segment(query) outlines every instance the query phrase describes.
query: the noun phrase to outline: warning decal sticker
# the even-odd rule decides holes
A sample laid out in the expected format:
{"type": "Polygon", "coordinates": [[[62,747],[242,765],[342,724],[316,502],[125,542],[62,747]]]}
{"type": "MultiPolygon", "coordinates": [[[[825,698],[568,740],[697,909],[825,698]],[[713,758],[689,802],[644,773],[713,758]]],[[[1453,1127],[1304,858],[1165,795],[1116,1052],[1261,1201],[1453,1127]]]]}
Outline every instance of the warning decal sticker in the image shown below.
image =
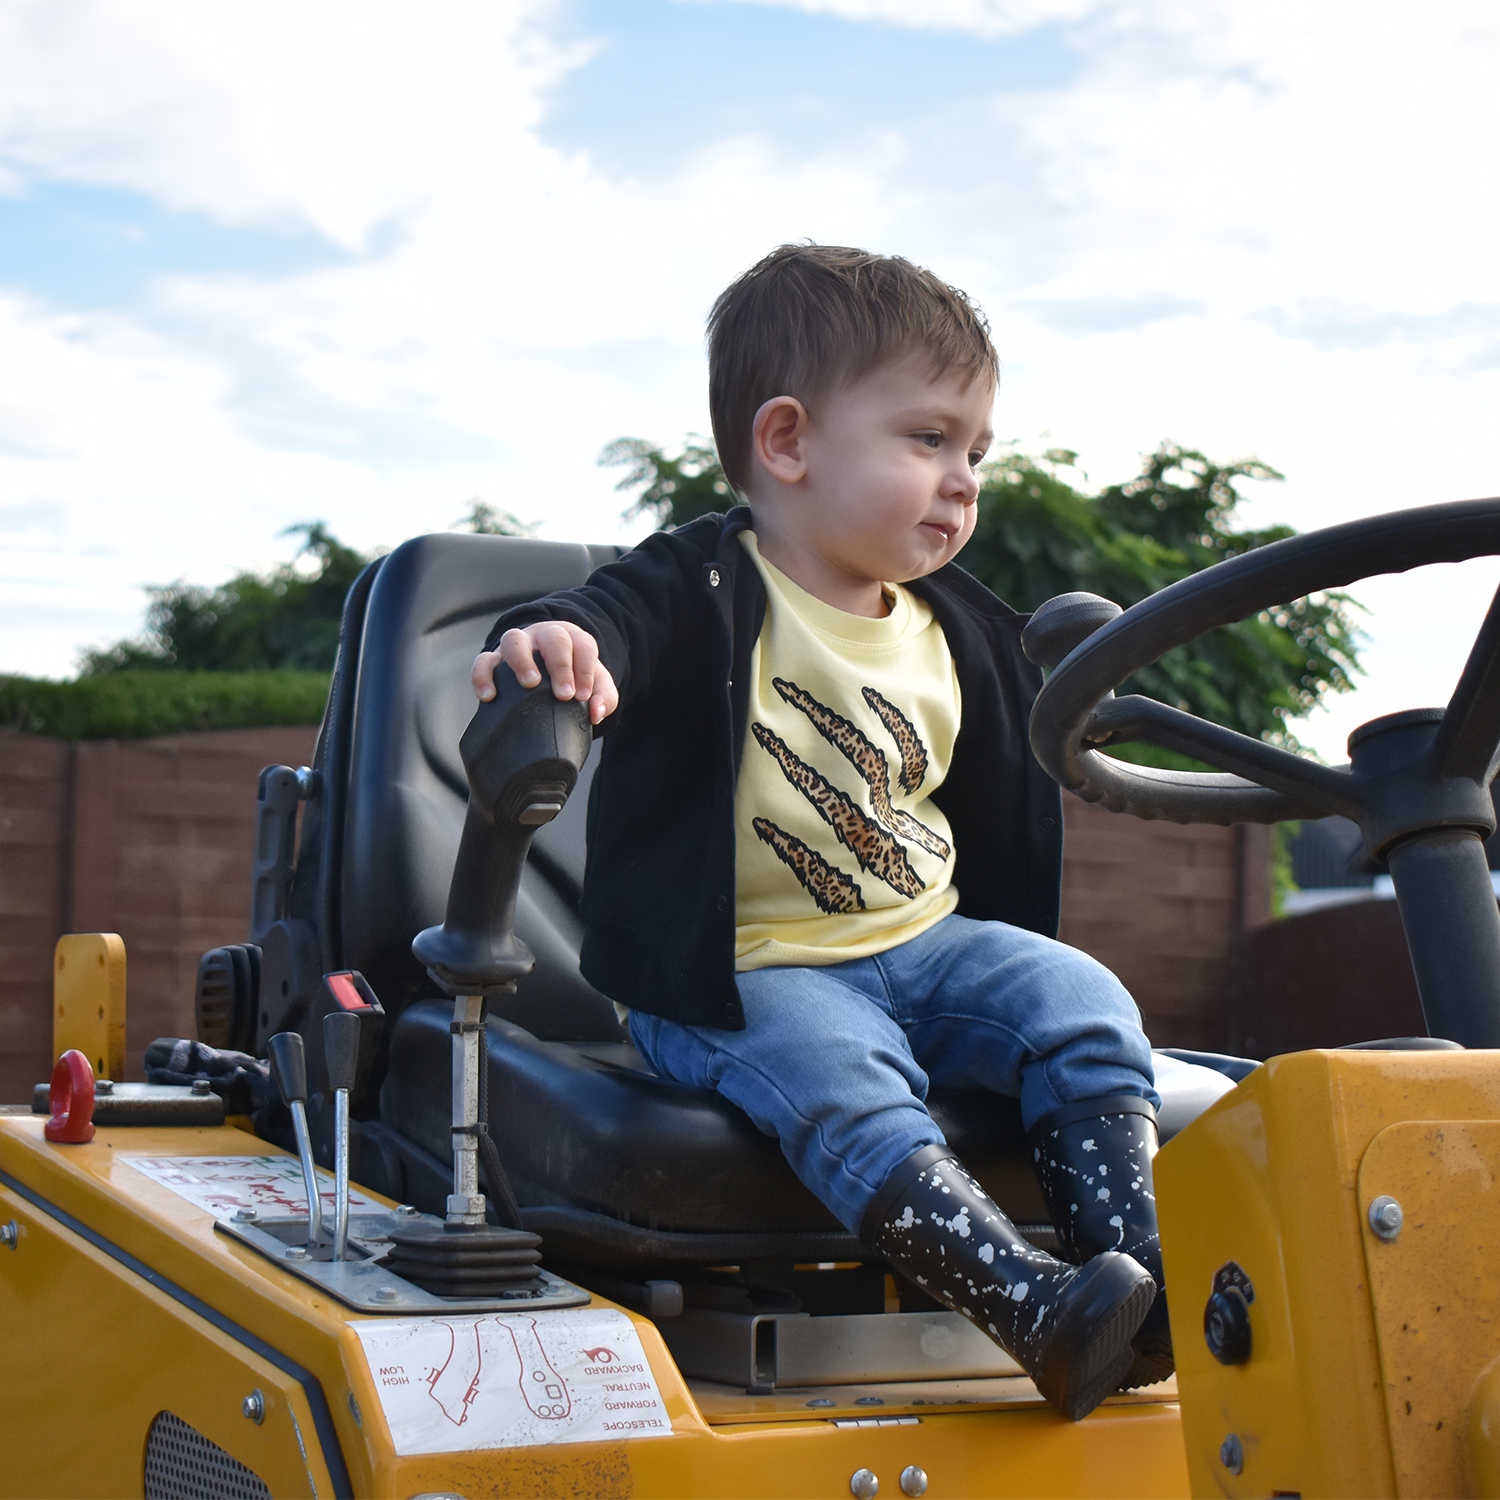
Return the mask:
{"type": "Polygon", "coordinates": [[[634,1327],[625,1314],[604,1308],[514,1314],[358,1321],[352,1325],[364,1347],[397,1453],[403,1456],[671,1434],[671,1424],[634,1327]]]}
{"type": "MultiPolygon", "coordinates": [[[[126,1155],[119,1160],[216,1217],[228,1217],[238,1208],[252,1208],[266,1215],[307,1215],[306,1196],[299,1159],[291,1156],[191,1156],[159,1157],[126,1155]]],[[[333,1177],[319,1169],[319,1193],[326,1221],[330,1224],[335,1202],[333,1177]]],[[[351,1188],[349,1200],[351,1213],[388,1213],[386,1206],[351,1188]]]]}

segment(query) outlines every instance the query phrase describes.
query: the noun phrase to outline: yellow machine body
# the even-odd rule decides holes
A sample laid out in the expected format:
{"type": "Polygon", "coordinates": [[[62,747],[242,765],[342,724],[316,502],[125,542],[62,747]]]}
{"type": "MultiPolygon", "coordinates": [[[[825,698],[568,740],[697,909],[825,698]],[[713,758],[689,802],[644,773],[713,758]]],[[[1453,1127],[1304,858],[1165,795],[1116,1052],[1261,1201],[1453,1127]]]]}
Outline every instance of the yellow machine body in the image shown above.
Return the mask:
{"type": "Polygon", "coordinates": [[[0,1426],[3,1430],[0,1494],[20,1497],[141,1495],[146,1434],[160,1412],[171,1412],[260,1478],[273,1496],[416,1496],[758,1497],[848,1496],[852,1474],[867,1467],[891,1496],[908,1466],[926,1471],[932,1496],[1179,1496],[1187,1493],[1176,1402],[1158,1391],[1115,1398],[1082,1423],[1069,1424],[1051,1411],[1023,1378],[832,1388],[757,1395],[683,1379],[650,1321],[630,1314],[671,1421],[670,1436],[399,1457],[383,1410],[380,1391],[353,1325],[364,1319],[214,1227],[214,1217],[130,1166],[129,1156],[281,1155],[241,1129],[101,1127],[88,1145],[47,1144],[39,1116],[0,1115],[0,1223],[14,1223],[13,1248],[0,1248],[0,1426]],[[244,1401],[258,1390],[263,1404],[259,1423],[244,1415],[244,1401]]]}
{"type": "MultiPolygon", "coordinates": [[[[132,1164],[132,1158],[286,1158],[242,1128],[100,1127],[88,1144],[49,1144],[40,1116],[0,1109],[0,1496],[140,1496],[148,1435],[162,1421],[200,1445],[189,1462],[244,1466],[249,1494],[336,1496],[842,1497],[867,1469],[887,1496],[901,1493],[901,1475],[921,1469],[931,1496],[1397,1496],[1500,1495],[1500,1063],[1492,1052],[1339,1050],[1272,1058],[1161,1150],[1156,1173],[1178,1366],[1177,1384],[1113,1398],[1080,1424],[1062,1421],[1023,1377],[751,1392],[683,1377],[652,1322],[595,1296],[578,1317],[606,1308],[630,1320],[671,1429],[653,1437],[468,1446],[460,1424],[441,1452],[402,1452],[381,1394],[392,1372],[372,1367],[358,1327],[373,1321],[215,1226],[217,1215],[132,1164]],[[1202,1333],[1207,1299],[1226,1284],[1236,1288],[1248,1326],[1248,1345],[1221,1363],[1202,1333]]],[[[83,934],[58,944],[57,1038],[115,1071],[124,1010],[124,951],[117,938],[83,934]]]]}
{"type": "Polygon", "coordinates": [[[1491,1052],[1342,1050],[1273,1057],[1165,1147],[1157,1157],[1156,1179],[1190,1478],[1194,1495],[1439,1496],[1500,1494],[1500,1060],[1491,1052]],[[1225,1365],[1211,1353],[1203,1329],[1208,1298],[1238,1271],[1251,1286],[1249,1358],[1225,1365]]]}
{"type": "Polygon", "coordinates": [[[122,1079],[125,1068],[126,956],[123,940],[115,933],[66,934],[57,941],[54,954],[53,1059],[70,1049],[79,1051],[89,1060],[96,1078],[122,1079]]]}

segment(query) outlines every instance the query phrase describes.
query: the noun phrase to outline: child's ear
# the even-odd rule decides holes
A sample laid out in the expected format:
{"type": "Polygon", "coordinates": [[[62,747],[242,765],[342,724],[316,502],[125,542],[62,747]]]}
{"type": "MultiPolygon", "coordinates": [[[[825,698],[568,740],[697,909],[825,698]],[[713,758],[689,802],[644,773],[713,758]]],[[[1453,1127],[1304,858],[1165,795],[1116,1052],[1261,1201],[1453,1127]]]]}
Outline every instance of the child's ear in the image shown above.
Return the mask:
{"type": "Polygon", "coordinates": [[[804,443],[810,421],[806,408],[795,397],[779,396],[766,401],[755,414],[752,430],[752,460],[782,484],[795,484],[803,478],[807,468],[804,443]]]}

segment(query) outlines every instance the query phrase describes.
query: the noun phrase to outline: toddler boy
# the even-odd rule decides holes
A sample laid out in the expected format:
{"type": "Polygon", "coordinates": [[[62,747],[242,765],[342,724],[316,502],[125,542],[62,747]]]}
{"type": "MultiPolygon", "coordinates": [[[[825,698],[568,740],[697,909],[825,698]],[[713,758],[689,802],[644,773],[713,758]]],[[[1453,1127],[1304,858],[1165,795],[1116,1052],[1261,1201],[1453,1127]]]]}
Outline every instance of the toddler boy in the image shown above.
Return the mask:
{"type": "Polygon", "coordinates": [[[1021,617],[952,563],[974,528],[978,465],[989,446],[999,363],[982,316],[959,291],[904,260],[835,247],[782,246],[721,295],[709,319],[710,407],[724,475],[748,504],[651,537],[580,587],[508,611],[473,666],[475,692],[488,699],[500,662],[531,688],[539,652],[558,698],[583,700],[605,741],[590,808],[582,973],[628,1011],[632,1040],[658,1074],[720,1091],[779,1141],[796,1174],[874,1252],[997,1339],[1067,1417],[1080,1418],[1115,1388],[1163,1379],[1172,1367],[1151,1183],[1155,1128],[1152,1058],[1133,1001],[1107,969],[1056,941],[1061,856],[1060,795],[1030,755],[1025,730],[1040,676],[1020,652],[1021,617]],[[1019,1096],[1040,1181],[1071,1264],[1032,1248],[950,1152],[924,1104],[930,1082],[1019,1096]]]}

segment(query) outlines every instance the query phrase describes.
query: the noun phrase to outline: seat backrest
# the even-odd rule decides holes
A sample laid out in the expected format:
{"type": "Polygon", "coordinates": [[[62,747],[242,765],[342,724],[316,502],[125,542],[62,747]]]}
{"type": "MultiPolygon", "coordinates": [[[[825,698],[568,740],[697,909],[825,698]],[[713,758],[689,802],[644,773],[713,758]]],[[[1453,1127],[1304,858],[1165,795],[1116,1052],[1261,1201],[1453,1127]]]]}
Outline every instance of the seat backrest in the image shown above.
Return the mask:
{"type": "MultiPolygon", "coordinates": [[[[442,921],[469,790],[457,747],[476,705],[469,679],[471,663],[501,611],[549,591],[576,586],[621,549],[449,532],[413,538],[385,557],[372,583],[354,658],[356,672],[341,823],[339,926],[341,963],[366,974],[389,1011],[398,1012],[415,999],[440,993],[409,951],[416,932],[442,921]]],[[[611,1004],[580,977],[577,958],[582,932],[577,910],[583,875],[585,809],[595,753],[563,813],[537,835],[518,901],[516,928],[537,956],[537,969],[494,1009],[541,1037],[602,1041],[622,1035],[611,1004]]]]}

